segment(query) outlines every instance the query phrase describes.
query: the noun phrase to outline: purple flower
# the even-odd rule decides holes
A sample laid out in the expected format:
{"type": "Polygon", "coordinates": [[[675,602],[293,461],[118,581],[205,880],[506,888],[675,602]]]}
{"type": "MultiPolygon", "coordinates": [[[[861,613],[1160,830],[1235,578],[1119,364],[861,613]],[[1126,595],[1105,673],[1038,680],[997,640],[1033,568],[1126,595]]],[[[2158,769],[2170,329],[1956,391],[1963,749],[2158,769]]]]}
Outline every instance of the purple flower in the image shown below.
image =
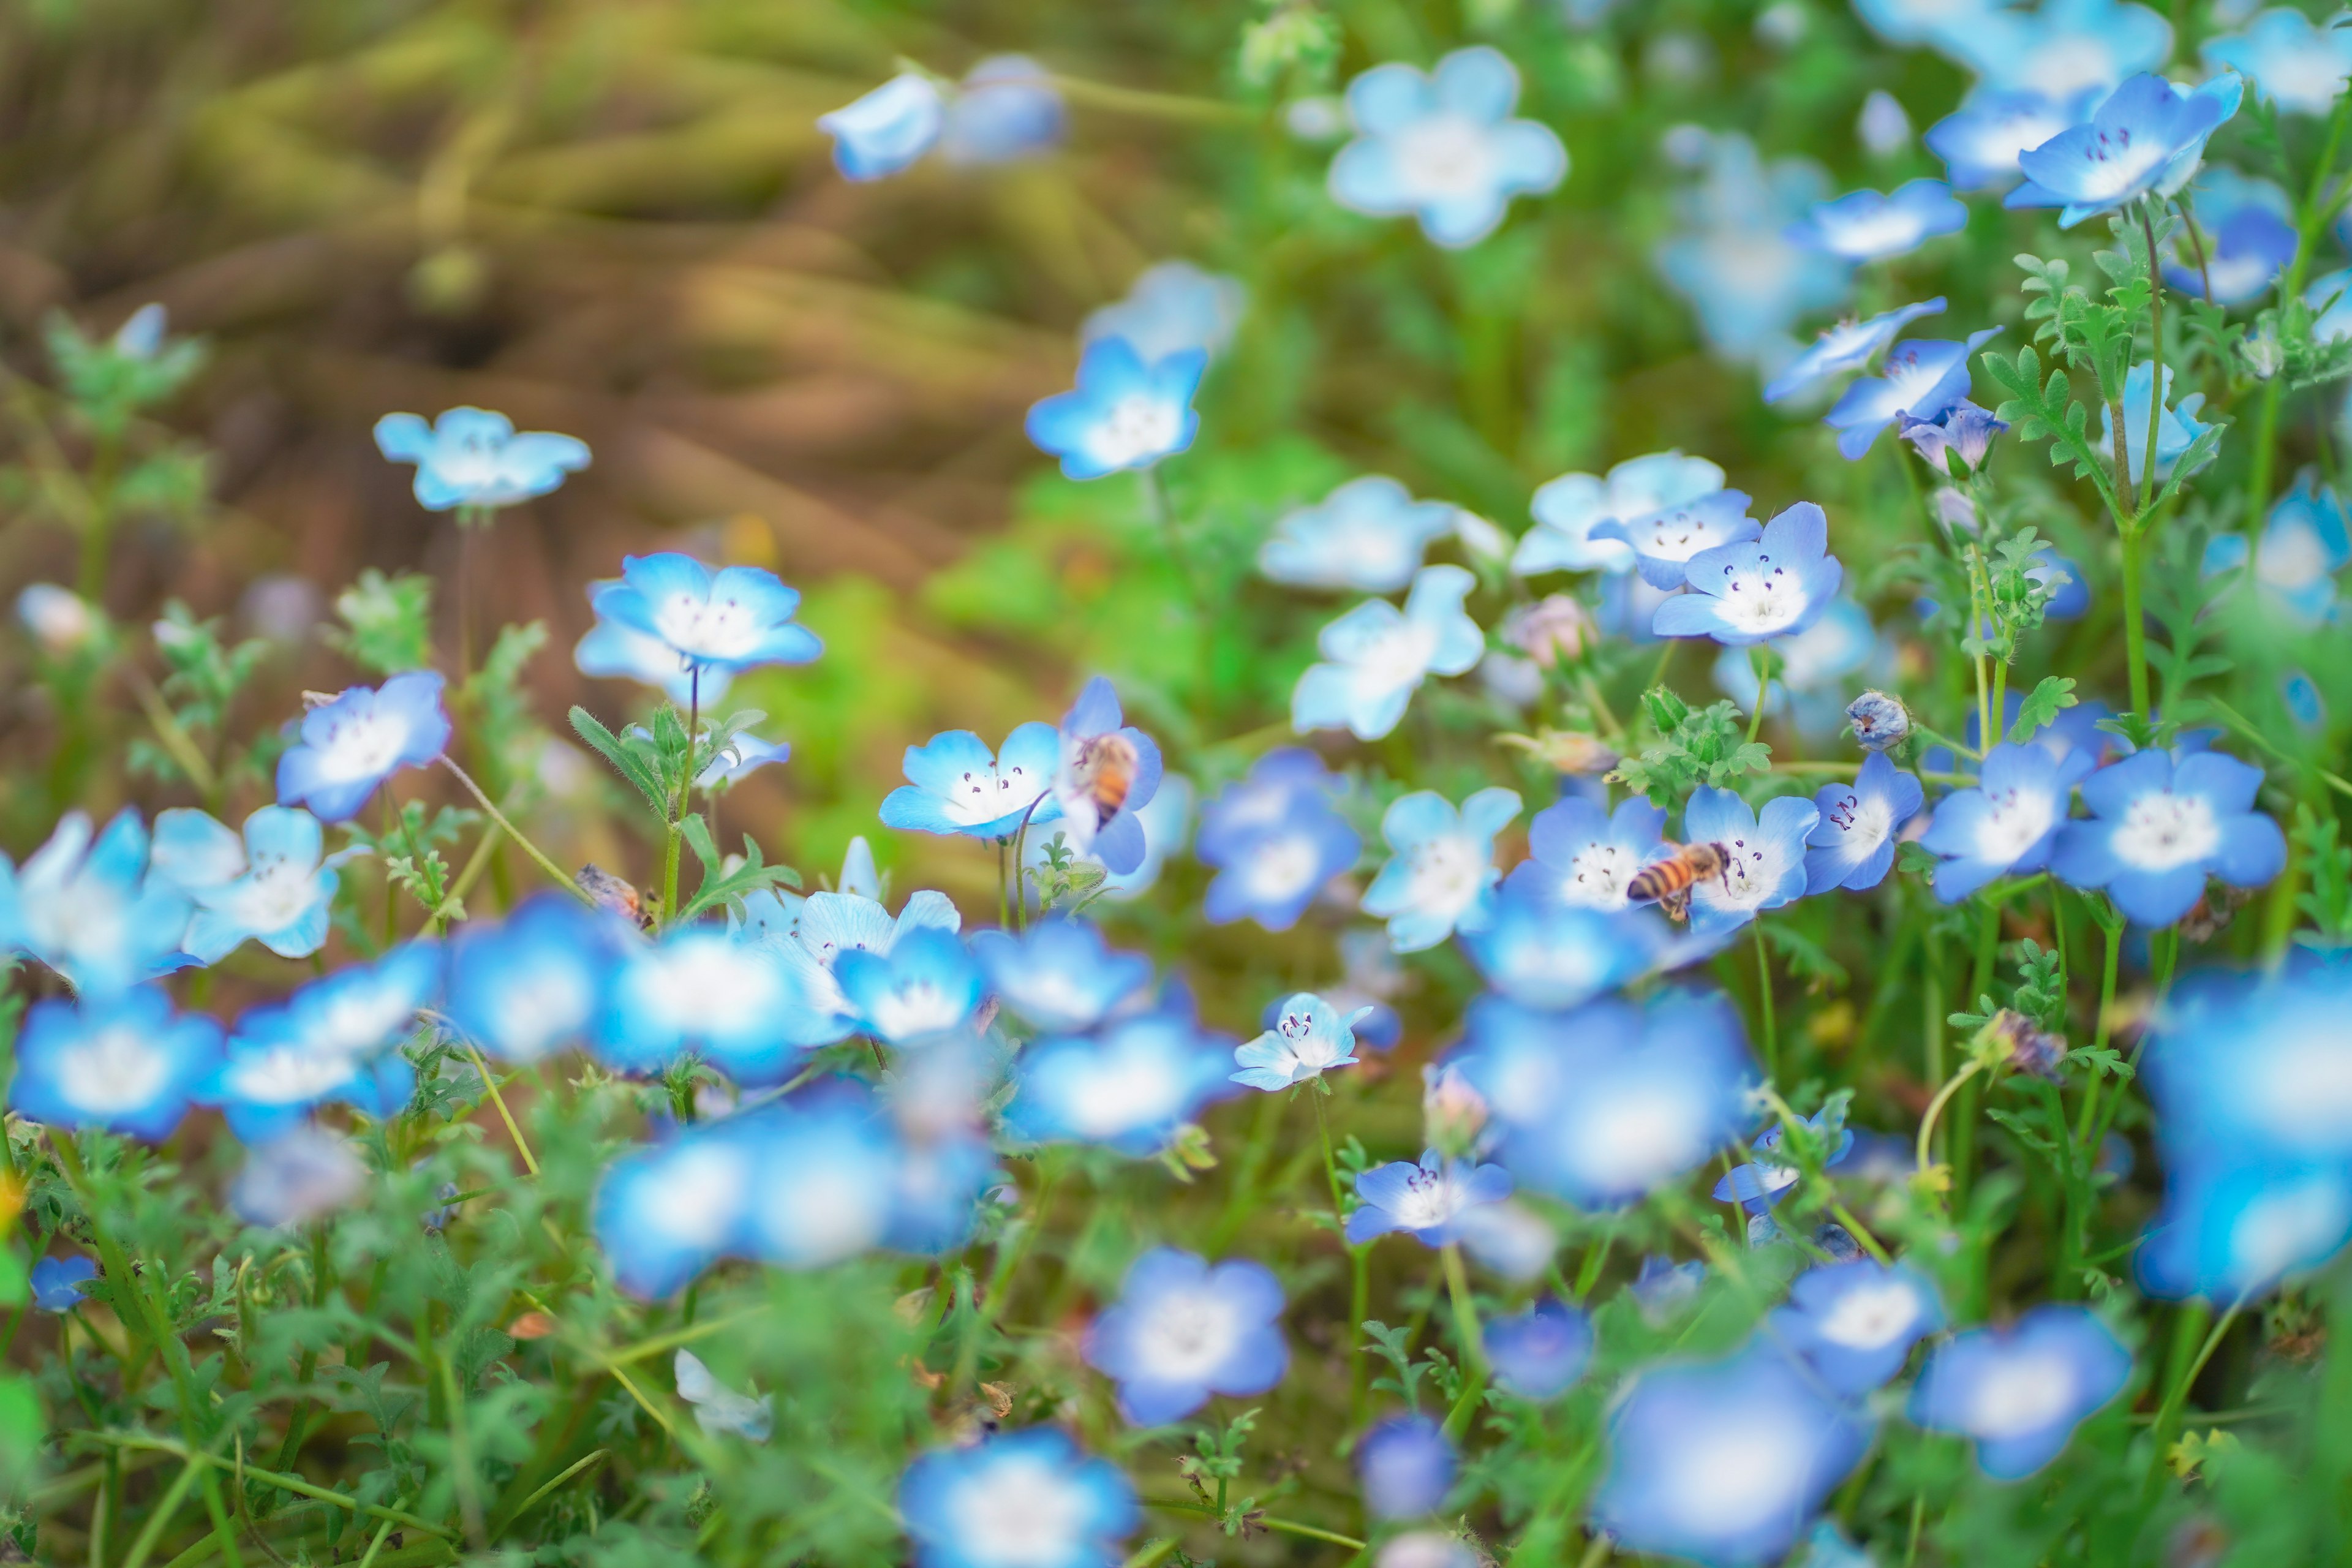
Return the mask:
{"type": "Polygon", "coordinates": [[[2182,918],[2202,895],[2209,874],[2242,888],[2262,885],[2274,879],[2284,867],[2286,846],[2274,820],[2252,809],[2263,772],[2220,752],[2206,752],[2178,758],[2163,751],[2139,752],[2087,776],[2079,786],[2094,817],[2064,825],[2051,866],[2058,879],[2077,887],[2104,889],[2126,916],[2146,926],[2167,926],[2182,918]]]}
{"type": "Polygon", "coordinates": [[[1857,461],[1870,450],[1881,430],[1902,415],[1932,421],[1970,392],[1969,356],[2000,329],[1995,326],[1972,334],[1963,342],[1940,340],[1907,340],[1888,352],[1883,376],[1862,378],[1851,384],[1822,421],[1839,431],[1838,447],[1842,457],[1857,461]]]}
{"type": "Polygon", "coordinates": [[[1961,468],[1971,472],[1983,465],[1993,438],[2009,429],[2008,425],[1965,397],[1932,418],[1918,418],[1907,412],[1897,414],[1898,437],[1911,443],[1923,459],[1939,474],[1949,473],[1949,459],[1957,458],[1961,468]]]}

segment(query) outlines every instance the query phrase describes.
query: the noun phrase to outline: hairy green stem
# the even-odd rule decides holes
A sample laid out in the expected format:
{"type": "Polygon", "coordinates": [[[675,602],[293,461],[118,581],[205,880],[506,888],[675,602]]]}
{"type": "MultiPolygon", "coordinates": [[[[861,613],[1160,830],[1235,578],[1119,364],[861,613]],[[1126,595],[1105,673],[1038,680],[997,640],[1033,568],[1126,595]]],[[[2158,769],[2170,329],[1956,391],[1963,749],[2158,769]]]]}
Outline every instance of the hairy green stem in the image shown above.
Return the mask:
{"type": "Polygon", "coordinates": [[[445,755],[438,761],[457,779],[497,826],[559,886],[564,888],[583,904],[593,909],[596,907],[593,899],[570,876],[516,827],[474,780],[452,759],[445,755]]]}

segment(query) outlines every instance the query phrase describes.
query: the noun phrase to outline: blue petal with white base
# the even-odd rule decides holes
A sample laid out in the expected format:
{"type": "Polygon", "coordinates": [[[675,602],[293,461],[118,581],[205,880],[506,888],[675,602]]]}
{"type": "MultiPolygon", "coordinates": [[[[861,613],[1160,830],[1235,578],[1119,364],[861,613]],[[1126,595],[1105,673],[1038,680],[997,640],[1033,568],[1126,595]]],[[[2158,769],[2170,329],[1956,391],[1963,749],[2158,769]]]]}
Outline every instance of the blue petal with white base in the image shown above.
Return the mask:
{"type": "Polygon", "coordinates": [[[962,1024],[978,1005],[984,987],[981,968],[958,934],[935,929],[913,931],[893,943],[887,953],[856,951],[842,953],[835,965],[835,978],[865,1032],[889,1044],[901,1046],[933,1038],[962,1024]]]}
{"type": "Polygon", "coordinates": [[[1093,1028],[1150,983],[1151,964],[1142,954],[1112,952],[1097,927],[1076,920],[1043,921],[1020,936],[992,930],[974,933],[971,949],[985,973],[990,987],[1008,1007],[1039,1029],[1053,1033],[1070,1033],[1093,1028]]]}
{"type": "Polygon", "coordinates": [[[1288,1349],[1278,1322],[1285,1297],[1272,1272],[1255,1263],[1235,1259],[1213,1266],[1198,1256],[1164,1247],[1147,1251],[1129,1268],[1118,1300],[1089,1327],[1082,1345],[1086,1363],[1118,1382],[1119,1412],[1132,1426],[1160,1426],[1191,1415],[1215,1394],[1245,1397],[1265,1393],[1279,1384],[1288,1366],[1288,1349]]]}
{"type": "Polygon", "coordinates": [[[1429,675],[1457,676],[1475,667],[1486,651],[1483,633],[1462,607],[1476,579],[1461,566],[1425,566],[1416,576],[1402,610],[1380,598],[1359,605],[1322,628],[1317,642],[1322,660],[1303,672],[1292,694],[1292,729],[1301,734],[1320,729],[1346,729],[1361,740],[1376,740],[1389,733],[1402,719],[1414,691],[1429,675]]]}
{"type": "Polygon", "coordinates": [[[593,1049],[606,1065],[626,1073],[656,1074],[688,1051],[698,1052],[741,1084],[770,1084],[789,1078],[803,1049],[835,1037],[833,1015],[815,1007],[799,973],[775,947],[706,927],[688,927],[669,932],[657,943],[632,948],[611,981],[593,1032],[593,1049]]]}
{"type": "Polygon", "coordinates": [[[2271,882],[2284,868],[2287,845],[2276,821],[2252,808],[2263,772],[2221,752],[2202,752],[2181,757],[2154,750],[2134,753],[2087,776],[2079,787],[2093,817],[2064,824],[2050,863],[2055,878],[2077,888],[2102,889],[2128,917],[2144,925],[2163,927],[2179,921],[2202,898],[2209,874],[2241,888],[2271,882]]]}
{"type": "Polygon", "coordinates": [[[1227,1093],[1233,1043],[1202,1032],[1188,1016],[1158,1011],[1113,1021],[1098,1037],[1058,1037],[1041,1041],[1023,1054],[1015,1072],[1016,1093],[1003,1113],[1007,1131],[1035,1142],[1071,1142],[1100,1143],[1135,1158],[1156,1154],[1202,1106],[1227,1093]]]}
{"type": "Polygon", "coordinates": [[[1512,870],[1506,884],[1561,905],[1613,912],[1628,908],[1625,887],[1636,871],[1667,855],[1662,840],[1665,812],[1637,795],[1608,812],[1583,796],[1568,795],[1536,815],[1529,826],[1529,858],[1512,870]]]}
{"type": "Polygon", "coordinates": [[[16,1070],[8,1090],[7,1108],[32,1121],[72,1131],[100,1130],[160,1143],[177,1128],[198,1088],[221,1059],[220,1026],[201,1014],[174,1015],[169,999],[159,988],[139,986],[75,1001],[54,997],[37,1002],[26,1013],[16,1047],[16,1070]]]}
{"type": "Polygon", "coordinates": [[[355,816],[384,781],[401,769],[428,765],[446,752],[452,731],[442,704],[445,678],[434,671],[413,671],[392,676],[379,688],[353,687],[302,716],[299,742],[280,756],[275,778],[278,805],[307,806],[321,822],[341,823],[355,816]]]}
{"type": "Polygon", "coordinates": [[[1805,894],[1807,884],[1807,838],[1820,823],[1815,803],[1794,795],[1775,797],[1757,812],[1733,792],[1702,786],[1694,792],[1685,809],[1684,836],[1686,842],[1716,844],[1727,853],[1723,871],[1693,883],[1689,893],[1691,927],[1695,936],[1718,935],[1747,923],[1762,911],[1792,902],[1805,894]]]}
{"type": "Polygon", "coordinates": [[[1751,500],[1745,492],[1725,489],[1631,519],[1611,519],[1592,527],[1591,539],[1620,541],[1633,549],[1635,566],[1643,581],[1655,588],[1669,591],[1683,585],[1685,563],[1701,551],[1757,539],[1762,526],[1747,514],[1751,500]]]}
{"type": "Polygon", "coordinates": [[[2003,742],[1995,745],[1982,761],[1979,788],[1958,790],[1939,803],[1920,844],[1942,858],[1931,879],[1938,899],[1956,903],[2002,875],[2030,873],[2044,868],[2066,820],[2073,789],[2091,771],[2095,759],[2085,752],[2071,752],[2063,759],[2039,744],[2003,742]]]}
{"type": "Polygon", "coordinates": [[[1415,500],[1402,484],[1384,476],[1369,476],[1342,483],[1319,504],[1289,511],[1277,521],[1274,535],[1259,547],[1257,560],[1260,573],[1270,580],[1296,586],[1384,594],[1405,590],[1422,565],[1428,544],[1454,530],[1460,509],[1445,502],[1415,500]]]}
{"type": "Polygon", "coordinates": [[[492,1058],[519,1064],[535,1061],[586,1039],[603,1011],[609,979],[639,941],[617,918],[586,910],[569,896],[546,891],[530,898],[500,924],[466,924],[450,946],[445,1008],[452,1025],[492,1058]]]}
{"type": "Polygon", "coordinates": [[[1630,521],[1696,501],[1723,489],[1724,471],[1711,461],[1666,450],[1630,459],[1612,467],[1605,478],[1585,473],[1564,474],[1539,487],[1529,504],[1535,525],[1520,539],[1511,560],[1511,572],[1524,577],[1555,570],[1626,572],[1635,563],[1633,547],[1617,538],[1594,539],[1592,531],[1602,522],[1630,521]]]}
{"type": "Polygon", "coordinates": [[[2318,118],[2331,113],[2352,72],[2352,31],[2344,26],[2340,15],[2318,25],[2300,11],[2282,5],[2263,11],[2239,32],[2206,39],[2199,48],[2208,66],[2239,73],[2250,81],[2258,96],[2274,102],[2285,113],[2318,118]]]}
{"type": "Polygon", "coordinates": [[[1281,1003],[1267,1030],[1235,1050],[1235,1064],[1243,1069],[1231,1075],[1232,1081],[1269,1091],[1287,1089],[1335,1068],[1356,1063],[1354,1027],[1373,1011],[1367,1006],[1342,1013],[1314,993],[1297,993],[1281,1003]]]}
{"type": "Polygon", "coordinates": [[[1769,521],[1758,540],[1718,546],[1696,552],[1684,563],[1685,579],[1692,592],[1668,598],[1654,613],[1653,629],[1661,637],[1708,637],[1727,646],[1748,646],[1801,633],[1828,608],[1843,582],[1843,563],[1826,553],[1827,519],[1819,505],[1800,501],[1769,521]]]}
{"type": "Polygon", "coordinates": [[[1473,793],[1458,808],[1433,791],[1418,791],[1393,801],[1383,816],[1382,834],[1393,854],[1362,896],[1364,912],[1387,921],[1391,946],[1398,952],[1419,951],[1436,945],[1457,929],[1476,930],[1491,914],[1491,890],[1501,876],[1493,863],[1493,839],[1518,815],[1523,802],[1514,790],[1491,788],[1473,793]]]}
{"type": "Polygon", "coordinates": [[[1569,157],[1557,133],[1537,121],[1511,118],[1519,92],[1518,72],[1500,52],[1482,45],[1448,53],[1429,75],[1402,63],[1379,65],[1350,81],[1345,100],[1356,137],[1335,156],[1327,179],[1331,197],[1345,208],[1375,216],[1413,216],[1432,242],[1451,249],[1474,245],[1500,225],[1513,196],[1546,193],[1558,185],[1568,172],[1569,157]]]}
{"type": "Polygon", "coordinates": [[[1895,832],[1920,811],[1925,791],[1916,776],[1895,768],[1884,751],[1866,755],[1853,782],[1827,784],[1814,797],[1819,821],[1808,837],[1805,862],[1808,894],[1819,894],[1841,888],[1859,891],[1877,887],[1893,865],[1895,832]]]}
{"type": "Polygon", "coordinates": [[[911,71],[896,77],[845,107],[817,117],[816,127],[833,139],[835,164],[843,175],[853,181],[873,181],[900,172],[920,159],[938,140],[946,123],[947,103],[937,85],[928,77],[911,71]]]}
{"type": "Polygon", "coordinates": [[[1907,1413],[1913,1422],[1930,1430],[1957,1433],[1976,1439],[1978,1466],[1993,1479],[2014,1480],[2032,1474],[2059,1457],[2082,1422],[2115,1399],[2131,1378],[2132,1356],[2102,1321],[2087,1308],[2075,1305],[2044,1305],[2029,1309],[2011,1327],[1966,1330],[1934,1352],[1914,1388],[1907,1413]]]}
{"type": "Polygon", "coordinates": [[[1930,237],[1956,232],[1966,226],[1969,212],[1943,181],[1916,178],[1887,194],[1864,189],[1817,205],[1788,231],[1792,240],[1849,261],[1879,260],[1907,253],[1930,237]]]}
{"type": "Polygon", "coordinates": [[[1051,786],[1058,758],[1058,737],[1055,726],[1035,721],[1015,728],[999,752],[991,752],[980,737],[967,731],[947,731],[906,752],[902,769],[909,783],[892,791],[880,806],[883,824],[900,830],[989,838],[1009,838],[1051,786]]]}
{"type": "Polygon", "coordinates": [[[1767,402],[1779,402],[1804,394],[1829,378],[1864,366],[1912,321],[1945,310],[1947,300],[1940,296],[1858,321],[1846,321],[1827,330],[1766,384],[1762,395],[1767,402]]]}
{"type": "Polygon", "coordinates": [[[1914,1344],[1942,1329],[1946,1315],[1933,1282],[1910,1265],[1890,1265],[1866,1259],[1810,1269],[1791,1283],[1790,1303],[1774,1310],[1768,1322],[1772,1335],[1806,1363],[1835,1393],[1856,1397],[1885,1384],[1900,1372],[1914,1344]]]}
{"type": "Polygon", "coordinates": [[[2094,112],[2088,122],[2074,126],[2019,156],[2026,181],[2007,195],[2003,205],[2011,208],[2060,207],[2062,229],[2150,195],[2170,195],[2192,177],[2210,133],[2237,112],[2243,86],[2242,78],[2228,73],[2191,91],[2183,92],[2158,75],[2142,73],[2121,84],[2094,112]]]}
{"type": "Polygon", "coordinates": [[[305,810],[271,805],[259,808],[246,820],[242,839],[204,812],[180,807],[157,814],[152,853],[152,873],[179,888],[197,907],[182,942],[183,950],[201,963],[214,963],[249,939],[284,958],[300,958],[315,953],[325,942],[338,877],[323,856],[323,837],[320,820],[305,810]]]}
{"type": "Polygon", "coordinates": [[[135,808],[125,808],[100,832],[79,810],[61,816],[48,840],[17,868],[0,854],[0,946],[28,953],[89,995],[114,992],[181,966],[179,952],[192,916],[192,903],[173,881],[152,874],[150,834],[135,808]]]}
{"type": "Polygon", "coordinates": [[[1123,1472],[1108,1461],[1088,1456],[1059,1427],[1039,1426],[987,1436],[976,1443],[934,1447],[911,1463],[898,1485],[898,1511],[915,1544],[915,1568],[1112,1568],[1126,1557],[1121,1544],[1142,1522],[1134,1488],[1123,1472]]]}
{"type": "Polygon", "coordinates": [[[769,572],[755,567],[728,566],[715,573],[690,556],[677,552],[624,558],[622,580],[592,589],[592,605],[598,616],[655,639],[670,648],[688,672],[718,670],[732,674],[761,666],[806,664],[819,656],[824,647],[815,635],[793,620],[802,595],[769,572]]]}
{"type": "Polygon", "coordinates": [[[1031,406],[1024,425],[1029,439],[1042,450],[1059,458],[1066,478],[1087,481],[1124,470],[1148,468],[1191,447],[1200,418],[1191,405],[1208,363],[1205,351],[1187,348],[1147,363],[1125,339],[1107,336],[1085,345],[1071,392],[1055,395],[1031,406]]]}
{"type": "Polygon", "coordinates": [[[1549,1297],[1538,1300],[1523,1311],[1489,1321],[1483,1329],[1485,1348],[1499,1386],[1521,1398],[1541,1401],[1552,1399],[1574,1384],[1582,1375],[1591,1358],[1596,1338],[1590,1315],[1576,1307],[1549,1297]]]}
{"type": "Polygon", "coordinates": [[[1969,395],[1971,380],[1969,362],[1979,347],[2000,331],[1997,326],[1971,334],[1964,342],[1940,340],[1907,340],[1888,352],[1882,376],[1861,378],[1851,384],[1822,420],[1838,432],[1838,451],[1849,460],[1858,460],[1870,450],[1880,432],[1902,416],[1932,420],[1969,395]]]}
{"type": "Polygon", "coordinates": [[[416,465],[414,491],[420,505],[436,511],[460,508],[503,508],[555,490],[570,473],[589,466],[591,455],[586,444],[570,436],[543,432],[518,433],[505,415],[471,407],[447,409],[429,426],[416,414],[385,415],[373,429],[379,449],[387,459],[416,465]]]}
{"type": "Polygon", "coordinates": [[[1428,1247],[1442,1247],[1458,1239],[1465,1212],[1507,1198],[1514,1188],[1510,1173],[1500,1166],[1450,1160],[1433,1148],[1424,1152],[1418,1163],[1394,1162],[1360,1173],[1355,1184],[1359,1205],[1349,1215],[1344,1230],[1348,1242],[1358,1245],[1392,1232],[1404,1232],[1428,1247]]]}

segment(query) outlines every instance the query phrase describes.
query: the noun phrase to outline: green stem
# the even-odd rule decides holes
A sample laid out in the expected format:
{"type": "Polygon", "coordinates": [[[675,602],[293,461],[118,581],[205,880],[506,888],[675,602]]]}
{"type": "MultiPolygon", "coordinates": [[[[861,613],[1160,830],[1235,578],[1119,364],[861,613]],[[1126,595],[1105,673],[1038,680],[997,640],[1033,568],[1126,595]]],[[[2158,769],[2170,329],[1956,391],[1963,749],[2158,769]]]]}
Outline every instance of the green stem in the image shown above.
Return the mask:
{"type": "Polygon", "coordinates": [[[688,746],[684,773],[680,780],[669,818],[665,848],[662,919],[666,928],[676,917],[683,835],[682,826],[695,779],[698,747],[699,664],[692,665],[689,674],[689,716],[687,730],[688,746]]]}
{"type": "Polygon", "coordinates": [[[2151,1430],[2155,1444],[2146,1489],[2152,1493],[2159,1485],[2179,1413],[2194,1383],[2237,1318],[2246,1300],[2242,1293],[2215,1322],[2193,1357],[2183,1363],[2179,1352],[2200,1322],[2206,1309],[2200,1303],[2184,1303],[2176,1337],[2176,1348],[2168,1389],[2157,1413],[2151,1430]]]}
{"type": "Polygon", "coordinates": [[[1918,1171],[1924,1173],[1931,1168],[1930,1152],[1935,1126],[1948,1101],[1980,1068],[1981,1063],[1972,1058],[1940,1089],[1930,1103],[1922,1120],[1916,1143],[1916,1162],[1918,1171]]]}
{"type": "Polygon", "coordinates": [[[1759,970],[1759,989],[1763,1057],[1768,1082],[1778,1079],[1777,1031],[1769,951],[1759,916],[1751,922],[1759,970]]]}
{"type": "Polygon", "coordinates": [[[1444,1431],[1448,1437],[1458,1441],[1483,1396],[1487,1373],[1482,1330],[1458,1243],[1449,1242],[1442,1249],[1443,1264],[1463,1353],[1464,1381],[1460,1394],[1445,1420],[1444,1431]]]}
{"type": "MultiPolygon", "coordinates": [[[[1320,1528],[1267,1515],[1256,1515],[1252,1521],[1255,1525],[1276,1532],[1324,1542],[1360,1552],[1368,1546],[1365,1542],[1320,1528]]],[[[1185,1500],[1149,1500],[1147,1506],[1169,1511],[1179,1511],[1215,1518],[1221,1517],[1219,1510],[1210,1504],[1185,1500]]]]}
{"type": "Polygon", "coordinates": [[[2164,285],[2158,258],[2149,202],[2143,199],[2138,207],[2146,244],[2150,289],[2151,337],[2151,393],[2138,510],[2144,518],[2153,505],[2157,479],[2158,444],[2162,416],[2166,403],[2162,300],[2164,285]]]}
{"type": "MultiPolygon", "coordinates": [[[[2098,1011],[2095,1023],[2094,1049],[2104,1049],[2108,1042],[2113,1017],[2123,933],[2120,919],[2113,925],[2100,921],[2105,942],[2098,1011]]],[[[2087,1148],[2091,1131],[2097,1124],[2097,1111],[2104,1079],[2094,1074],[2084,1097],[2077,1120],[2077,1143],[2087,1148]]]]}
{"type": "Polygon", "coordinates": [[[1747,739],[1750,742],[1756,742],[1768,696],[1771,657],[1767,644],[1759,644],[1750,648],[1750,663],[1759,688],[1751,706],[1747,739]]]}
{"type": "Polygon", "coordinates": [[[556,883],[591,909],[596,908],[594,901],[578,883],[520,831],[472,778],[452,759],[445,755],[439,761],[463,785],[495,824],[556,883]]]}
{"type": "Polygon", "coordinates": [[[469,1040],[464,1043],[465,1052],[487,1088],[488,1092],[530,1174],[536,1178],[540,1173],[540,1168],[527,1140],[506,1103],[499,1085],[478,1049],[469,1040]]]}
{"type": "MultiPolygon", "coordinates": [[[[2336,100],[2321,156],[2313,169],[2298,215],[2298,245],[2279,286],[2278,298],[2283,300],[2299,300],[2320,231],[2334,215],[2328,192],[2338,151],[2352,112],[2352,94],[2340,94],[2336,100]]],[[[2285,388],[2283,377],[2273,375],[2264,385],[2247,482],[2245,523],[2248,538],[2247,580],[2255,581],[2264,521],[2269,505],[2279,426],[2285,388]]]]}

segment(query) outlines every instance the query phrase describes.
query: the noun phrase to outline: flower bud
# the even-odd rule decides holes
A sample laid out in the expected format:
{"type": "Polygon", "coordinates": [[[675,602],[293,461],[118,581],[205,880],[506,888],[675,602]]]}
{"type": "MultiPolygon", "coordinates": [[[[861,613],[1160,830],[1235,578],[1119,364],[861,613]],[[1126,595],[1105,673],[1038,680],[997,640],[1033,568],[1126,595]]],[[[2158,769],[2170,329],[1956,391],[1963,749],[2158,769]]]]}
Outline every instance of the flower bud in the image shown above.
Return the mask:
{"type": "Polygon", "coordinates": [[[2066,1050],[2063,1037],[2041,1028],[2034,1021],[2010,1008],[1997,1011],[1979,1037],[1979,1048],[1990,1061],[2011,1071],[2034,1076],[2055,1083],[2062,1080],[2061,1066],[2066,1050]]]}
{"type": "Polygon", "coordinates": [[[1516,608],[1506,616],[1500,629],[1502,637],[1546,669],[1555,667],[1559,661],[1578,658],[1595,634],[1591,614],[1579,601],[1566,595],[1552,595],[1535,604],[1516,608]]]}
{"type": "Polygon", "coordinates": [[[1496,741],[1530,752],[1558,773],[1588,777],[1606,773],[1621,762],[1620,754],[1595,737],[1582,732],[1544,730],[1533,736],[1505,732],[1496,736],[1496,741]]]}
{"type": "Polygon", "coordinates": [[[76,594],[57,584],[37,582],[24,589],[17,599],[17,618],[46,654],[60,658],[75,653],[89,644],[101,624],[98,613],[76,594]]]}
{"type": "Polygon", "coordinates": [[[2284,349],[2273,322],[2264,321],[2256,331],[2242,339],[2238,350],[2248,372],[2255,380],[2266,382],[2277,376],[2284,366],[2284,349]]]}
{"type": "Polygon", "coordinates": [[[1456,1065],[1424,1066],[1423,1108],[1426,1142],[1450,1157],[1465,1156],[1474,1148],[1488,1119],[1489,1107],[1456,1065]]]}
{"type": "Polygon", "coordinates": [[[1905,705],[1895,697],[1874,689],[1863,692],[1845,710],[1858,745],[1867,752],[1882,752],[1899,745],[1911,732],[1911,721],[1905,705]]]}

